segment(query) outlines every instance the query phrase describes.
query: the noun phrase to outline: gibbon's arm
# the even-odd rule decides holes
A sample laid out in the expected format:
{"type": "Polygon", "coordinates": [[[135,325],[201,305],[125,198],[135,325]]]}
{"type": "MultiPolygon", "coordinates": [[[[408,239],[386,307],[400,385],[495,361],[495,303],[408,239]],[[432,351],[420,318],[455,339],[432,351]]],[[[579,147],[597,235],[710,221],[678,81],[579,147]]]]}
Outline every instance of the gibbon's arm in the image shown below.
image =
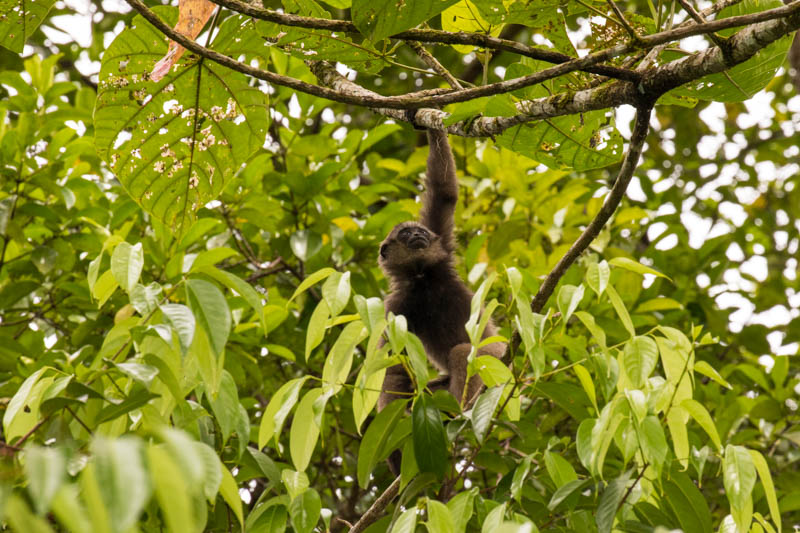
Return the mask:
{"type": "Polygon", "coordinates": [[[448,251],[454,251],[454,241],[453,232],[455,207],[458,199],[458,187],[455,161],[448,141],[446,131],[428,130],[427,135],[430,148],[427,165],[426,189],[422,199],[423,204],[420,217],[420,222],[429,229],[440,236],[443,248],[448,251]]]}

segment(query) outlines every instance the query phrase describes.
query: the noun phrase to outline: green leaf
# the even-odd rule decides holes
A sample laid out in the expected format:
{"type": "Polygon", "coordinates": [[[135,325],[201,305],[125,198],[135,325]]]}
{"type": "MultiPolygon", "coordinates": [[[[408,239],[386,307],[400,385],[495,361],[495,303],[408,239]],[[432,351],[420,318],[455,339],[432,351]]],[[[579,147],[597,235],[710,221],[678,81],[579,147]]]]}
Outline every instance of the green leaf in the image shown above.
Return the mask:
{"type": "Polygon", "coordinates": [[[242,527],[245,523],[243,517],[242,501],[236,481],[230,472],[222,463],[218,461],[220,471],[222,475],[219,490],[221,496],[228,506],[233,512],[242,527]]]}
{"type": "Polygon", "coordinates": [[[322,389],[316,388],[307,392],[299,402],[292,424],[290,432],[290,452],[293,463],[297,471],[305,471],[309,463],[317,442],[321,428],[322,412],[315,404],[316,400],[322,396],[322,389]]]}
{"type": "Polygon", "coordinates": [[[407,0],[400,5],[393,0],[352,0],[352,19],[358,30],[370,40],[375,42],[413,27],[436,16],[449,6],[455,3],[459,0],[407,0]]]}
{"type": "Polygon", "coordinates": [[[145,286],[137,283],[130,292],[130,301],[138,313],[143,316],[148,315],[158,308],[159,298],[163,288],[157,282],[153,282],[145,286]]]}
{"type": "Polygon", "coordinates": [[[444,475],[448,465],[447,456],[447,442],[439,411],[426,394],[416,398],[412,411],[412,433],[414,445],[414,452],[417,464],[421,472],[431,472],[441,479],[444,475]]]}
{"type": "Polygon", "coordinates": [[[48,448],[37,446],[27,447],[24,453],[24,471],[28,484],[27,489],[36,511],[41,516],[49,511],[51,503],[62,485],[66,475],[66,461],[61,450],[56,448],[48,448]]]}
{"type": "Polygon", "coordinates": [[[629,473],[626,473],[610,482],[601,495],[596,514],[596,521],[598,533],[610,533],[613,525],[617,510],[621,501],[625,494],[626,486],[630,479],[629,473]]]}
{"type": "Polygon", "coordinates": [[[624,257],[616,257],[608,261],[610,265],[626,269],[627,270],[641,274],[650,274],[667,279],[667,280],[672,281],[669,277],[632,259],[624,257]]]}
{"type": "Polygon", "coordinates": [[[480,395],[474,405],[471,412],[471,419],[476,439],[479,444],[482,444],[485,438],[501,396],[503,392],[504,386],[500,385],[489,388],[480,395]]]}
{"type": "Polygon", "coordinates": [[[406,336],[405,347],[418,389],[424,389],[429,380],[428,361],[426,351],[420,339],[412,333],[406,336]]]}
{"type": "Polygon", "coordinates": [[[731,391],[733,388],[730,383],[725,380],[710,364],[705,361],[700,360],[695,362],[694,367],[695,371],[707,377],[731,391]]]}
{"type": "MultiPolygon", "coordinates": [[[[127,533],[136,522],[150,496],[150,484],[142,462],[142,454],[139,440],[132,437],[122,437],[115,439],[95,438],[91,447],[95,466],[94,473],[98,484],[102,489],[101,496],[113,533],[127,533]]],[[[151,474],[155,471],[151,464],[151,474]]]]}
{"type": "Polygon", "coordinates": [[[494,387],[500,385],[505,385],[514,381],[514,376],[505,364],[500,360],[492,356],[480,356],[475,358],[473,362],[475,373],[479,374],[487,387],[494,387]]]}
{"type": "Polygon", "coordinates": [[[287,469],[286,469],[281,472],[281,479],[287,491],[289,498],[293,500],[295,498],[300,494],[308,489],[310,484],[307,474],[304,472],[299,472],[287,469]]]}
{"type": "Polygon", "coordinates": [[[577,480],[577,475],[571,464],[565,459],[559,455],[547,449],[544,454],[545,467],[550,477],[558,489],[571,481],[577,480]]]}
{"type": "Polygon", "coordinates": [[[144,262],[143,248],[141,242],[134,245],[125,242],[121,242],[115,247],[111,257],[111,271],[120,287],[128,293],[130,293],[138,282],[143,268],[144,262]]]}
{"type": "Polygon", "coordinates": [[[609,285],[606,289],[606,293],[608,296],[610,301],[616,312],[626,329],[633,338],[635,335],[635,329],[631,320],[630,316],[624,303],[612,285],[609,285]]]}
{"type": "Polygon", "coordinates": [[[597,404],[595,387],[591,376],[586,368],[579,364],[578,364],[573,367],[573,369],[587,395],[591,401],[595,409],[595,411],[599,413],[599,409],[597,404]]]}
{"type": "Polygon", "coordinates": [[[289,507],[289,511],[291,522],[295,532],[300,533],[310,533],[320,518],[321,502],[319,494],[312,488],[295,497],[292,501],[289,507]]]}
{"type": "Polygon", "coordinates": [[[305,229],[295,232],[290,238],[290,246],[292,251],[297,258],[304,262],[315,255],[322,248],[322,239],[320,235],[310,230],[305,229]]]}
{"type": "Polygon", "coordinates": [[[101,275],[97,281],[92,287],[91,293],[94,299],[97,300],[97,304],[98,308],[102,308],[105,303],[113,294],[118,287],[118,284],[110,269],[101,275]]]}
{"type": "Polygon", "coordinates": [[[199,279],[190,279],[186,281],[187,297],[189,306],[199,325],[206,331],[217,359],[222,356],[231,328],[231,317],[227,302],[221,291],[212,283],[199,279]]]}
{"type": "Polygon", "coordinates": [[[427,504],[428,520],[427,525],[429,533],[455,533],[455,522],[450,510],[445,504],[435,500],[428,499],[427,504]]]}
{"type": "Polygon", "coordinates": [[[45,519],[37,516],[32,513],[24,499],[16,494],[11,494],[4,503],[4,517],[15,532],[20,533],[53,533],[53,530],[45,519]]]}
{"type": "Polygon", "coordinates": [[[26,378],[9,402],[3,417],[4,436],[8,442],[12,442],[16,438],[25,434],[38,423],[34,416],[30,416],[32,412],[38,411],[38,406],[41,401],[44,387],[36,386],[39,380],[49,368],[43,367],[26,378]]]}
{"type": "Polygon", "coordinates": [[[197,530],[192,507],[191,490],[189,481],[185,479],[184,474],[179,466],[164,448],[152,445],[147,450],[149,465],[154,484],[155,494],[170,532],[175,533],[193,533],[197,530]]]}
{"type": "Polygon", "coordinates": [[[662,505],[666,508],[671,508],[682,529],[687,532],[712,533],[712,519],[706,499],[686,473],[672,471],[669,478],[663,480],[663,494],[661,498],[665,501],[662,505]]]}
{"type": "Polygon", "coordinates": [[[323,383],[333,385],[333,392],[337,393],[346,381],[351,368],[356,346],[367,336],[367,330],[361,320],[357,320],[348,324],[342,331],[330,351],[323,367],[322,379],[323,383]]]}
{"type": "Polygon", "coordinates": [[[113,420],[126,415],[130,412],[147,404],[150,400],[159,396],[149,391],[141,385],[135,385],[126,398],[121,403],[107,405],[96,415],[95,423],[99,425],[105,422],[113,420]]]}
{"type": "Polygon", "coordinates": [[[749,450],[754,465],[761,480],[764,491],[770,512],[770,517],[777,527],[778,533],[782,532],[782,521],[776,493],[769,466],[764,457],[758,450],[749,450]]]}
{"type": "Polygon", "coordinates": [[[600,297],[603,293],[608,285],[610,274],[609,263],[603,260],[601,262],[589,264],[585,277],[587,285],[600,297]]]}
{"type": "MultiPolygon", "coordinates": [[[[723,72],[703,77],[668,93],[698,98],[704,100],[723,102],[740,102],[749,99],[766,87],[774,77],[777,70],[783,63],[792,40],[788,35],[762,49],[750,59],[723,72]]],[[[738,4],[727,7],[718,13],[716,20],[739,15],[744,15],[783,6],[779,0],[747,0],[738,4]]],[[[730,29],[719,33],[728,37],[735,29],[730,29]]]]}
{"type": "Polygon", "coordinates": [[[722,452],[722,444],[715,424],[711,416],[705,407],[694,399],[686,399],[681,402],[681,407],[687,411],[704,430],[709,436],[719,452],[722,452]]]}
{"type": "Polygon", "coordinates": [[[276,505],[262,504],[254,509],[248,516],[246,523],[246,532],[284,533],[288,519],[286,508],[282,505],[276,505]]]}
{"type": "Polygon", "coordinates": [[[188,349],[192,344],[195,334],[195,316],[189,308],[181,304],[162,304],[160,308],[167,322],[177,333],[181,350],[184,355],[188,349]]]}
{"type": "Polygon", "coordinates": [[[582,490],[584,486],[588,484],[590,480],[583,480],[576,479],[569,481],[559,487],[554,493],[547,505],[549,510],[553,511],[564,501],[573,494],[582,490]]]}
{"type": "MultiPolygon", "coordinates": [[[[95,113],[95,142],[99,153],[134,200],[179,236],[188,230],[196,218],[197,211],[220,194],[234,174],[251,155],[261,148],[268,124],[267,97],[243,75],[213,62],[202,61],[190,54],[185,54],[176,67],[158,82],[151,81],[149,75],[155,64],[167,53],[167,38],[138,15],[129,27],[117,36],[103,54],[95,113]]],[[[239,44],[230,39],[215,39],[210,46],[222,54],[240,56],[239,44]]],[[[157,6],[154,11],[172,27],[177,21],[177,9],[157,6]]]]}
{"type": "Polygon", "coordinates": [[[477,492],[477,488],[473,488],[459,493],[446,503],[453,519],[455,533],[464,533],[468,523],[473,513],[473,503],[477,492]]]}
{"type": "Polygon", "coordinates": [[[646,417],[642,423],[640,429],[640,443],[641,449],[646,461],[655,468],[656,472],[660,472],[668,453],[668,446],[663,428],[657,417],[652,415],[646,417]]]}
{"type": "Polygon", "coordinates": [[[401,514],[392,526],[390,533],[414,533],[417,519],[417,509],[412,507],[401,514]]]}
{"type": "Polygon", "coordinates": [[[209,265],[197,268],[193,265],[192,271],[202,272],[234,291],[242,297],[254,311],[259,319],[266,334],[268,331],[266,317],[262,304],[262,298],[251,285],[244,280],[233,274],[227,271],[219,269],[212,265],[209,265]]]}
{"type": "Polygon", "coordinates": [[[349,300],[351,291],[350,282],[350,272],[341,273],[335,271],[324,283],[322,289],[323,298],[326,300],[332,316],[337,316],[344,310],[349,300]]]}
{"type": "Polygon", "coordinates": [[[0,12],[5,15],[0,20],[0,44],[16,54],[22,54],[24,45],[30,36],[34,34],[41,23],[45,21],[49,11],[56,0],[38,0],[34,2],[22,0],[0,0],[0,12]]]}
{"type": "Polygon", "coordinates": [[[551,118],[524,124],[508,129],[497,137],[497,145],[540,162],[552,169],[571,169],[582,171],[609,166],[620,161],[623,156],[623,140],[618,131],[608,123],[605,112],[601,110],[576,115],[551,118]]]}
{"type": "Polygon", "coordinates": [[[600,346],[601,348],[606,349],[606,335],[604,330],[597,325],[595,319],[591,314],[581,311],[574,312],[574,314],[584,325],[589,331],[600,346]]]}
{"type": "Polygon", "coordinates": [[[563,285],[559,290],[557,298],[558,306],[563,318],[565,324],[568,321],[572,314],[577,308],[577,307],[584,295],[584,289],[583,285],[576,286],[570,285],[563,285]]]}
{"type": "Polygon", "coordinates": [[[196,455],[203,462],[202,489],[203,494],[209,503],[213,504],[220,489],[223,478],[223,470],[225,470],[215,450],[210,446],[201,442],[192,442],[192,448],[196,455]]]}
{"type": "Polygon", "coordinates": [[[516,500],[518,504],[522,504],[522,491],[525,480],[530,472],[531,462],[531,456],[526,456],[521,463],[518,464],[513,476],[510,490],[512,498],[516,500]]]}
{"type": "Polygon", "coordinates": [[[384,455],[384,448],[390,436],[404,412],[408,402],[404,400],[396,400],[391,402],[374,418],[365,432],[359,447],[357,459],[357,475],[359,486],[367,488],[370,475],[378,461],[384,455]]]}
{"type": "MultiPolygon", "coordinates": [[[[235,428],[236,428],[239,416],[239,407],[238,390],[234,379],[226,369],[222,371],[219,389],[216,394],[209,394],[208,399],[217,422],[219,424],[222,436],[222,444],[225,444],[235,428]]],[[[240,436],[240,438],[248,438],[248,435],[240,436]]]]}
{"type": "Polygon", "coordinates": [[[305,359],[307,362],[311,353],[321,342],[324,338],[327,323],[330,316],[330,312],[326,300],[321,300],[317,305],[309,321],[306,334],[305,355],[305,359]]]}
{"type": "Polygon", "coordinates": [[[655,368],[658,360],[658,348],[655,341],[651,338],[646,336],[636,336],[626,343],[623,354],[622,360],[626,374],[630,379],[634,387],[641,389],[655,368]]]}
{"type": "Polygon", "coordinates": [[[492,533],[498,530],[503,521],[507,505],[506,501],[500,505],[497,506],[488,513],[482,525],[481,533],[492,533]]]}
{"type": "Polygon", "coordinates": [[[302,293],[309,289],[312,286],[336,272],[333,268],[327,267],[322,269],[321,269],[306,277],[294,292],[288,302],[290,302],[302,293]]]}
{"type": "Polygon", "coordinates": [[[259,430],[258,443],[259,449],[264,448],[273,437],[281,433],[283,425],[286,419],[297,401],[301,388],[309,376],[293,379],[282,385],[271,398],[262,416],[261,424],[259,430]]]}
{"type": "Polygon", "coordinates": [[[756,480],[756,469],[751,455],[745,447],[728,444],[726,448],[722,463],[723,469],[723,481],[727,497],[730,503],[732,513],[740,531],[749,531],[752,515],[752,493],[756,480]]]}

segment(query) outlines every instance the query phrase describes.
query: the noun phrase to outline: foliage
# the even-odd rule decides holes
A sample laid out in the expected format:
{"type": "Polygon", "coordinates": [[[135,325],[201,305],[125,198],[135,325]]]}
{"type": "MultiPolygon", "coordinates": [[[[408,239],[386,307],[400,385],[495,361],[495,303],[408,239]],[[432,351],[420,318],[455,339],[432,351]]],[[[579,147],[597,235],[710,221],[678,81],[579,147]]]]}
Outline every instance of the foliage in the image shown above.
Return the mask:
{"type": "MultiPolygon", "coordinates": [[[[451,137],[462,187],[456,215],[461,272],[476,294],[468,330],[475,345],[490,313],[512,345],[508,366],[490,357],[476,357],[469,366],[488,386],[469,410],[445,393],[423,390],[435,374],[402,316],[384,316],[381,298],[388,290],[375,261],[377,246],[393,225],[418,215],[417,184],[428,154],[417,133],[369,111],[265,82],[188,52],[160,82],[149,81],[149,71],[167,50],[168,40],[144,18],[88,2],[94,22],[90,41],[65,39],[54,29],[72,9],[58,2],[0,2],[0,66],[0,396],[3,400],[0,521],[13,531],[328,531],[354,524],[393,481],[385,458],[402,450],[399,497],[384,507],[369,531],[566,531],[781,531],[800,525],[797,343],[800,339],[797,261],[800,233],[796,133],[800,104],[784,61],[788,38],[776,41],[748,62],[668,92],[656,106],[646,150],[628,195],[590,247],[566,273],[544,310],[529,307],[544,278],[600,210],[623,153],[621,115],[599,110],[522,123],[492,138],[451,137]],[[386,368],[399,361],[409,368],[420,392],[377,413],[375,405],[386,368]]],[[[528,42],[574,57],[577,48],[599,50],[630,39],[607,2],[528,3],[487,0],[387,2],[288,0],[268,6],[312,17],[351,19],[360,33],[332,33],[223,12],[197,41],[233,58],[309,84],[316,82],[305,58],[341,61],[364,87],[394,94],[439,87],[411,48],[388,37],[419,26],[501,35],[528,42]]],[[[448,125],[516,115],[522,102],[613,82],[577,70],[532,86],[448,106],[448,125]]],[[[489,83],[530,75],[548,66],[541,61],[457,44],[432,48],[437,59],[465,83],[489,83]]],[[[629,2],[626,14],[642,35],[668,29],[680,5],[629,2]]],[[[757,12],[780,4],[747,0],[726,9],[720,17],[757,12]]],[[[155,9],[171,25],[178,17],[174,7],[155,9]]],[[[664,63],[687,51],[659,50],[664,63]]]]}

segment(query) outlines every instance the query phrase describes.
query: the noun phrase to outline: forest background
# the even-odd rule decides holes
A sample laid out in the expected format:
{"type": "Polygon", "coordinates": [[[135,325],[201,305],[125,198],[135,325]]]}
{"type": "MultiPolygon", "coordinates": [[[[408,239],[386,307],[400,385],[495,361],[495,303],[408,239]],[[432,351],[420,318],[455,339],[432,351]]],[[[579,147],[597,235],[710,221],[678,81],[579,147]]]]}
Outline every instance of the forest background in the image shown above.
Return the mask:
{"type": "Polygon", "coordinates": [[[149,2],[0,0],[0,398],[2,405],[0,521],[15,532],[244,531],[599,531],[773,532],[800,527],[798,344],[800,340],[798,131],[800,115],[791,40],[800,23],[800,3],[771,0],[671,1],[370,0],[218,2],[183,1],[179,9],[149,2]],[[400,317],[383,317],[381,298],[388,288],[376,262],[378,244],[396,223],[416,217],[427,146],[410,124],[449,130],[461,186],[456,218],[461,274],[476,293],[468,332],[478,347],[482,304],[511,346],[507,363],[476,357],[470,367],[489,385],[472,409],[463,411],[451,396],[423,390],[432,375],[420,345],[400,317]],[[376,414],[374,406],[386,366],[399,362],[409,367],[420,392],[376,414]],[[395,449],[403,450],[402,473],[395,480],[383,460],[395,449]]]}

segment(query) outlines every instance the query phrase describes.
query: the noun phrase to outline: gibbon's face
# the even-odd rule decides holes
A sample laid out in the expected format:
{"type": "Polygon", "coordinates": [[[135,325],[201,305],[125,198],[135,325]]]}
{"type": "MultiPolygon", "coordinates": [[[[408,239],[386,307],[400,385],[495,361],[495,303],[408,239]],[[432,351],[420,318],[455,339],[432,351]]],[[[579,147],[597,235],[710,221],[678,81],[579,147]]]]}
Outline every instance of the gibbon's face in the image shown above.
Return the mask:
{"type": "Polygon", "coordinates": [[[395,227],[381,244],[378,261],[380,266],[386,270],[424,267],[447,259],[447,253],[441,246],[439,236],[420,224],[413,222],[405,222],[395,227]]]}

